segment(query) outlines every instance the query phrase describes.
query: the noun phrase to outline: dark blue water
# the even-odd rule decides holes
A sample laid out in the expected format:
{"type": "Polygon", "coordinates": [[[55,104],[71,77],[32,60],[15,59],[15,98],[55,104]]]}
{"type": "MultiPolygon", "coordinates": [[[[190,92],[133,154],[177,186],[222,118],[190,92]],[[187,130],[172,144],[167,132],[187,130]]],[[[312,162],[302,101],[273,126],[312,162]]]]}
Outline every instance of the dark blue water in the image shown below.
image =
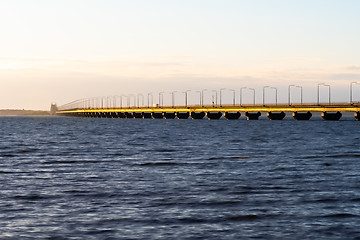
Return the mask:
{"type": "Polygon", "coordinates": [[[360,122],[352,121],[327,122],[320,121],[237,121],[110,119],[1,117],[0,125],[0,238],[5,239],[360,239],[360,122]]]}

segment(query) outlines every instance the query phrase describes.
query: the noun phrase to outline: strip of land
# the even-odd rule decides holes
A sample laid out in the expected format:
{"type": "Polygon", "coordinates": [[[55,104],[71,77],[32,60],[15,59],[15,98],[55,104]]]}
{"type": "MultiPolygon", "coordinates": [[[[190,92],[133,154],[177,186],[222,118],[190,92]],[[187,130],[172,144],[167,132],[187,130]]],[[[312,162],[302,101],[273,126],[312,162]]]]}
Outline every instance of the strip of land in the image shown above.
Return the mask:
{"type": "Polygon", "coordinates": [[[50,114],[50,112],[49,111],[35,110],[30,110],[8,109],[3,109],[5,110],[0,110],[0,116],[49,116],[50,114]]]}

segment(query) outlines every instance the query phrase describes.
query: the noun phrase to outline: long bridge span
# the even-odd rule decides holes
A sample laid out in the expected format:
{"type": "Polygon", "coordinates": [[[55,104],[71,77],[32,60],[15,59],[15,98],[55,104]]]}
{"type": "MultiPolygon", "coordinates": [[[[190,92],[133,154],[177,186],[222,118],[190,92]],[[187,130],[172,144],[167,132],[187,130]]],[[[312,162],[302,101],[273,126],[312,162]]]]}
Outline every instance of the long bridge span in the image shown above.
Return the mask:
{"type": "Polygon", "coordinates": [[[74,103],[61,106],[55,111],[57,115],[76,117],[105,118],[137,118],[172,119],[176,118],[181,119],[201,119],[205,118],[212,119],[219,119],[223,117],[230,120],[239,119],[242,114],[249,120],[257,120],[262,114],[266,114],[270,120],[282,120],[287,114],[291,114],[296,120],[309,120],[312,116],[312,112],[321,112],[321,115],[324,120],[339,120],[342,116],[342,112],[353,112],[356,120],[360,120],[360,103],[324,104],[269,104],[263,105],[259,104],[247,105],[208,105],[170,106],[160,106],[156,104],[154,106],[124,107],[91,107],[84,104],[80,105],[74,103]]]}

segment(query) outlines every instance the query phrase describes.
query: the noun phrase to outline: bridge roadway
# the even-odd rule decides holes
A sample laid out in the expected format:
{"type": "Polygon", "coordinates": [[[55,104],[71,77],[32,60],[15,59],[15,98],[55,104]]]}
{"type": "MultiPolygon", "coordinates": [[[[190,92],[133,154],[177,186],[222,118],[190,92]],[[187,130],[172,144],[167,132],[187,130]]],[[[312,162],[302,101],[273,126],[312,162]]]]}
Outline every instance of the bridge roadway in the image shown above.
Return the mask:
{"type": "Polygon", "coordinates": [[[194,119],[201,119],[205,117],[205,115],[210,119],[218,119],[223,116],[228,119],[238,119],[241,115],[243,111],[249,120],[256,120],[261,114],[261,112],[267,112],[267,115],[270,120],[281,120],[286,116],[286,112],[293,112],[293,117],[298,120],[308,120],[312,117],[312,112],[322,112],[322,117],[326,120],[338,120],[342,117],[342,112],[354,112],[355,119],[360,120],[360,103],[353,104],[345,103],[343,104],[304,104],[298,105],[294,104],[290,105],[281,104],[251,105],[221,105],[223,106],[209,105],[173,106],[139,107],[131,107],[97,108],[81,108],[65,109],[57,110],[55,114],[60,115],[78,117],[117,118],[175,118],[186,119],[190,116],[194,119]]]}

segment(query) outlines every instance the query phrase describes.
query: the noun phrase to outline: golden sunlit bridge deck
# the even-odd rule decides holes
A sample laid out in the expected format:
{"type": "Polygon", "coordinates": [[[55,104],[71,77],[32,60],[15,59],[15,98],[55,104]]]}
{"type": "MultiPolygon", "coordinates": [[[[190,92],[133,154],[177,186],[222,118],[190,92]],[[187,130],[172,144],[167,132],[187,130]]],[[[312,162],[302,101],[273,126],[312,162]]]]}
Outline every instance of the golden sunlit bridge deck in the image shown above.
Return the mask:
{"type": "Polygon", "coordinates": [[[311,112],[322,112],[322,117],[326,120],[336,120],[340,119],[342,115],[341,112],[354,112],[355,119],[359,120],[360,103],[353,104],[345,103],[333,104],[293,104],[289,105],[283,104],[249,105],[212,105],[166,106],[160,106],[156,105],[152,107],[145,106],[135,107],[116,107],[94,108],[80,107],[68,109],[60,109],[56,111],[56,115],[61,115],[79,117],[117,118],[183,118],[185,119],[191,117],[195,119],[201,119],[206,116],[210,119],[218,119],[223,116],[228,119],[238,119],[241,115],[241,111],[250,119],[258,119],[262,112],[267,112],[267,116],[272,120],[280,120],[284,118],[286,114],[285,112],[293,112],[294,119],[302,120],[306,120],[310,119],[312,115],[311,112]]]}

